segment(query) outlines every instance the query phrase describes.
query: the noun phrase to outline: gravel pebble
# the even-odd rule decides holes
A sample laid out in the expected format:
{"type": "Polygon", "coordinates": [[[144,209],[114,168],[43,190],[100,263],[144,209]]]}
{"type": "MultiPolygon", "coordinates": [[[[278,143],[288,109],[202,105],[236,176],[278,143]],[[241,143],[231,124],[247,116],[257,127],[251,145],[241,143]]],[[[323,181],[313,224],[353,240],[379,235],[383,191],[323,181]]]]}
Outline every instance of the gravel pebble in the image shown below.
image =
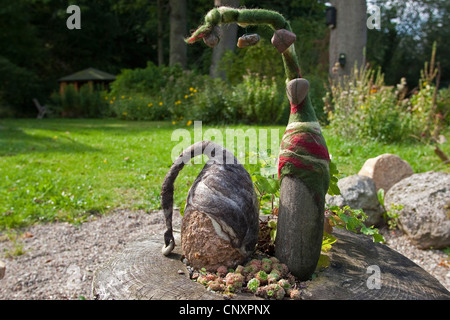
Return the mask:
{"type": "Polygon", "coordinates": [[[425,250],[418,249],[403,232],[397,229],[395,230],[389,230],[386,228],[379,231],[384,236],[386,243],[389,247],[405,256],[436,278],[446,289],[450,291],[450,264],[449,255],[440,250],[429,249],[425,250]]]}
{"type": "MultiPolygon", "coordinates": [[[[161,212],[147,213],[143,211],[116,210],[113,214],[93,217],[78,227],[67,223],[57,223],[42,225],[34,225],[23,232],[19,240],[23,245],[24,254],[5,258],[5,254],[14,250],[14,243],[5,237],[0,235],[1,259],[6,265],[5,277],[0,282],[0,300],[62,300],[91,299],[91,287],[94,271],[130,243],[156,233],[160,233],[165,229],[163,216],[161,212]]],[[[413,246],[405,236],[398,232],[385,231],[384,235],[390,247],[406,256],[438,279],[446,288],[450,291],[450,274],[448,264],[442,263],[449,256],[438,250],[420,250],[413,246]]],[[[180,215],[174,214],[174,226],[178,225],[180,221],[180,215]]]]}

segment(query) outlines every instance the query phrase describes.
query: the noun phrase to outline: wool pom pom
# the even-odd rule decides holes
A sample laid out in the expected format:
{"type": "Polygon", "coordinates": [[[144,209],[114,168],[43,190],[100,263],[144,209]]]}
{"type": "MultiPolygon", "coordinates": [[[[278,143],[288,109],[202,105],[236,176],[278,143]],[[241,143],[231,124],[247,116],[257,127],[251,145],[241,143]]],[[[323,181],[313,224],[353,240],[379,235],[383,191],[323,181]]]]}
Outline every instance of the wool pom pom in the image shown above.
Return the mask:
{"type": "Polygon", "coordinates": [[[239,48],[243,48],[256,45],[260,40],[260,36],[257,34],[246,34],[242,36],[238,39],[237,47],[238,46],[239,48]]]}
{"type": "Polygon", "coordinates": [[[271,40],[272,44],[275,46],[279,53],[283,53],[284,52],[294,43],[296,39],[296,35],[292,32],[289,31],[285,29],[276,30],[271,40]]]}
{"type": "Polygon", "coordinates": [[[310,87],[309,83],[306,79],[302,78],[298,78],[292,80],[287,83],[286,88],[288,98],[291,104],[296,106],[302,103],[306,97],[308,93],[310,87]]]}
{"type": "Polygon", "coordinates": [[[208,46],[212,48],[216,46],[220,41],[221,35],[221,31],[220,27],[216,26],[215,26],[212,31],[212,32],[207,35],[203,38],[204,43],[208,46]]]}

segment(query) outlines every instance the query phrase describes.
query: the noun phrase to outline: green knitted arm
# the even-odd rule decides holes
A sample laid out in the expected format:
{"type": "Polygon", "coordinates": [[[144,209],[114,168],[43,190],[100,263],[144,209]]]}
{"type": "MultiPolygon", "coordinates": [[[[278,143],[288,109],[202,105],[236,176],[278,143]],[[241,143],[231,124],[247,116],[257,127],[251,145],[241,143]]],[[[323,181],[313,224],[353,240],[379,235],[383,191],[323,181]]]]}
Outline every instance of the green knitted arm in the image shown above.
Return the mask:
{"type": "MultiPolygon", "coordinates": [[[[203,39],[208,45],[213,46],[218,43],[220,36],[220,30],[218,27],[222,24],[236,23],[243,28],[250,25],[268,25],[274,30],[285,30],[292,32],[290,24],[282,15],[275,11],[260,9],[238,9],[226,7],[215,8],[208,12],[204,19],[204,23],[185,41],[190,44],[203,39]]],[[[290,80],[301,77],[300,73],[300,69],[294,45],[287,44],[287,50],[282,53],[287,78],[290,80]]]]}
{"type": "Polygon", "coordinates": [[[282,54],[287,80],[287,93],[291,106],[291,113],[286,131],[281,144],[279,160],[279,176],[281,180],[287,175],[291,175],[300,178],[309,188],[313,193],[318,207],[323,208],[325,196],[328,190],[329,180],[329,156],[325,140],[309,97],[309,83],[300,75],[300,68],[294,45],[295,37],[288,21],[278,12],[261,9],[238,9],[226,7],[220,7],[211,10],[205,17],[204,23],[185,41],[190,44],[202,39],[208,46],[215,46],[220,41],[220,24],[236,23],[243,27],[250,25],[269,25],[275,32],[272,42],[277,49],[282,54]]]}

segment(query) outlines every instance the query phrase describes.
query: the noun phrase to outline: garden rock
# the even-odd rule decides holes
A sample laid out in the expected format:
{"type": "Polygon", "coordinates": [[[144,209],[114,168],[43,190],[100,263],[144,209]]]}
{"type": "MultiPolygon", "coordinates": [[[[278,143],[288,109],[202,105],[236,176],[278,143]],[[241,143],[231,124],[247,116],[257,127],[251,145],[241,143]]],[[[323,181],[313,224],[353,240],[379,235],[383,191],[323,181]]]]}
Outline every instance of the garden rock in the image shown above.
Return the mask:
{"type": "Polygon", "coordinates": [[[367,176],[373,179],[377,190],[382,189],[386,192],[395,184],[405,178],[410,176],[414,173],[408,162],[393,154],[382,154],[382,155],[367,160],[358,174],[363,176],[367,176]]]}
{"type": "Polygon", "coordinates": [[[339,180],[338,185],[342,194],[335,196],[326,195],[326,203],[330,206],[336,206],[341,207],[348,206],[353,209],[362,209],[368,217],[365,222],[366,226],[371,226],[373,225],[378,226],[382,221],[382,217],[383,209],[378,200],[375,184],[373,180],[370,177],[358,175],[353,175],[339,180]]]}
{"type": "Polygon", "coordinates": [[[387,208],[392,204],[405,206],[399,213],[398,224],[399,228],[407,235],[416,246],[422,249],[426,249],[432,247],[437,249],[446,247],[450,245],[450,173],[436,172],[430,172],[415,174],[397,183],[389,190],[385,197],[385,205],[387,208]]]}

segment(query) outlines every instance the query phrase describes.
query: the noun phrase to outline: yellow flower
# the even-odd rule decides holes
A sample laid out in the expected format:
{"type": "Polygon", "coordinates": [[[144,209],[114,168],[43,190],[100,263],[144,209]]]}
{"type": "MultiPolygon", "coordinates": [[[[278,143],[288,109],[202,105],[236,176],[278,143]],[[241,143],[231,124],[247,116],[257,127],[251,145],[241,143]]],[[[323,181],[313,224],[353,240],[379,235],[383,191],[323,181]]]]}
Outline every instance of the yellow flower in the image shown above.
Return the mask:
{"type": "Polygon", "coordinates": [[[148,107],[152,107],[153,105],[153,103],[149,103],[148,106],[148,107]]]}
{"type": "Polygon", "coordinates": [[[159,106],[163,106],[164,103],[163,102],[159,102],[159,106]]]}
{"type": "Polygon", "coordinates": [[[108,97],[105,97],[105,100],[108,100],[108,97]]]}
{"type": "Polygon", "coordinates": [[[369,92],[372,94],[377,93],[377,89],[373,89],[369,92]]]}
{"type": "Polygon", "coordinates": [[[190,119],[187,123],[187,126],[189,126],[193,123],[192,122],[190,119]]]}
{"type": "Polygon", "coordinates": [[[177,123],[174,121],[171,123],[174,125],[177,123]]]}
{"type": "Polygon", "coordinates": [[[121,96],[122,99],[126,98],[124,97],[126,96],[121,96]]]}
{"type": "Polygon", "coordinates": [[[197,93],[197,89],[193,89],[195,90],[192,92],[197,93]]]}
{"type": "Polygon", "coordinates": [[[185,98],[186,99],[190,96],[186,95],[184,96],[185,98]]]}
{"type": "Polygon", "coordinates": [[[191,91],[194,91],[194,88],[190,87],[189,90],[189,91],[193,92],[191,91]]]}
{"type": "Polygon", "coordinates": [[[111,99],[110,104],[113,104],[115,102],[112,100],[111,99]]]}
{"type": "Polygon", "coordinates": [[[106,163],[107,163],[107,159],[104,159],[103,162],[106,163]]]}
{"type": "Polygon", "coordinates": [[[362,104],[361,107],[362,111],[364,108],[364,106],[362,104]]]}
{"type": "Polygon", "coordinates": [[[113,97],[113,100],[116,100],[116,97],[113,97]]]}
{"type": "Polygon", "coordinates": [[[129,97],[129,100],[133,99],[131,98],[133,97],[129,97]]]}

